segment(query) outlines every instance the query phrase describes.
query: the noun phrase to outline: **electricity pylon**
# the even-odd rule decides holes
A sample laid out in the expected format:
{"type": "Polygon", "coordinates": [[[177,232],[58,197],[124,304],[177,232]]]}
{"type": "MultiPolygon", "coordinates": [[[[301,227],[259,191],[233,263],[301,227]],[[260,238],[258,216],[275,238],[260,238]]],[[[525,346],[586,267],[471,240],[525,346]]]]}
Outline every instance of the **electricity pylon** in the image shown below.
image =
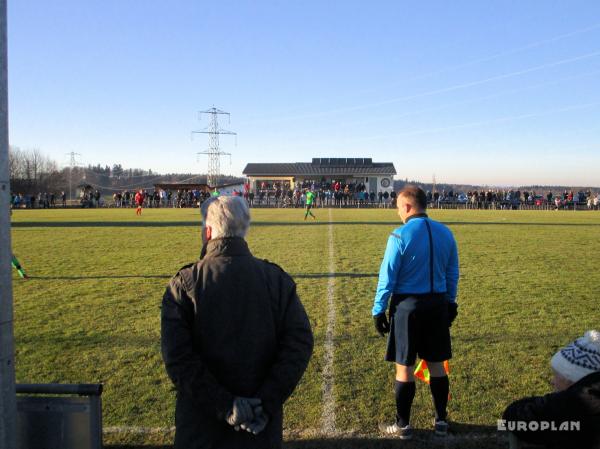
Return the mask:
{"type": "Polygon", "coordinates": [[[209,135],[209,144],[207,150],[196,153],[199,155],[204,154],[208,155],[208,175],[207,184],[211,187],[217,187],[220,174],[220,156],[227,155],[231,156],[231,153],[227,153],[220,150],[219,145],[219,135],[225,134],[237,136],[237,133],[220,128],[218,122],[218,115],[224,115],[231,116],[228,112],[223,111],[213,107],[207,110],[199,112],[199,118],[201,119],[202,114],[210,114],[209,125],[205,130],[199,131],[193,131],[192,135],[196,133],[207,134],[209,135]]]}

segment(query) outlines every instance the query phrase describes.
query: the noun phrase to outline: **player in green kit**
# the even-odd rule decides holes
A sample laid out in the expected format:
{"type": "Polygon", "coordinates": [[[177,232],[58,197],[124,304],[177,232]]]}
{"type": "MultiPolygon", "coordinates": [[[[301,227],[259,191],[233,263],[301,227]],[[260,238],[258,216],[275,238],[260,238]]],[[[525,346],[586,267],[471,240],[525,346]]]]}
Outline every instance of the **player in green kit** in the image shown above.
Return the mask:
{"type": "Polygon", "coordinates": [[[306,211],[304,219],[306,221],[307,218],[309,214],[310,214],[314,221],[315,219],[316,221],[316,217],[311,211],[311,209],[314,203],[315,195],[311,190],[307,190],[306,195],[306,211]]]}
{"type": "Polygon", "coordinates": [[[24,279],[28,279],[28,277],[24,270],[20,264],[20,263],[14,254],[12,254],[12,258],[11,262],[12,266],[16,269],[20,277],[24,279]]]}

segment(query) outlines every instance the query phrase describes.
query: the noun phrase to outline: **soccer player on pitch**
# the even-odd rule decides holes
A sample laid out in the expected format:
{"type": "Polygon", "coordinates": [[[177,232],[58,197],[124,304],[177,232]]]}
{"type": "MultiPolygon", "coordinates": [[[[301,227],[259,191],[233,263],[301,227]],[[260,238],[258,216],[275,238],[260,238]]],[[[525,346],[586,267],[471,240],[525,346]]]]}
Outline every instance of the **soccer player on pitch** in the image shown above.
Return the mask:
{"type": "Polygon", "coordinates": [[[28,279],[28,277],[21,265],[20,263],[14,254],[12,254],[12,258],[11,262],[12,266],[16,269],[20,277],[24,279],[28,279]]]}
{"type": "Polygon", "coordinates": [[[135,198],[135,202],[137,206],[136,213],[136,215],[140,215],[141,217],[142,211],[142,207],[144,200],[144,195],[142,190],[141,189],[136,193],[135,198]]]}
{"type": "Polygon", "coordinates": [[[314,221],[315,219],[316,221],[316,217],[311,211],[312,207],[314,203],[315,195],[311,190],[307,190],[306,195],[306,211],[304,219],[306,221],[307,218],[309,214],[310,214],[314,221]]]}

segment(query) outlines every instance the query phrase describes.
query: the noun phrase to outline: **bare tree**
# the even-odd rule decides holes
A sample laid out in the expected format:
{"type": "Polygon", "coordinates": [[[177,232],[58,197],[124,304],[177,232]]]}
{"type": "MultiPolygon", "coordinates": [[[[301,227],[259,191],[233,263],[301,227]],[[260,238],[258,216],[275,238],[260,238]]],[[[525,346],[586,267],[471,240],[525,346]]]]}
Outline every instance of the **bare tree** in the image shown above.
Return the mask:
{"type": "Polygon", "coordinates": [[[9,146],[9,178],[12,184],[12,181],[20,177],[21,163],[21,150],[17,147],[9,146]]]}

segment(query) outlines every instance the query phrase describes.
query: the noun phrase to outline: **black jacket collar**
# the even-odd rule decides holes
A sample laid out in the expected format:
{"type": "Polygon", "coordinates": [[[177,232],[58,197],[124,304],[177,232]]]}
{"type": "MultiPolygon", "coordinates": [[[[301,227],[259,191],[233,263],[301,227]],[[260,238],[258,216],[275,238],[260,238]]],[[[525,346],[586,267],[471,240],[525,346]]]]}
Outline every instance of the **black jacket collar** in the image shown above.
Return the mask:
{"type": "Polygon", "coordinates": [[[242,237],[225,237],[223,238],[217,238],[209,240],[205,245],[203,245],[200,257],[201,259],[205,256],[217,257],[220,256],[244,256],[251,255],[250,251],[246,242],[242,237]]]}

